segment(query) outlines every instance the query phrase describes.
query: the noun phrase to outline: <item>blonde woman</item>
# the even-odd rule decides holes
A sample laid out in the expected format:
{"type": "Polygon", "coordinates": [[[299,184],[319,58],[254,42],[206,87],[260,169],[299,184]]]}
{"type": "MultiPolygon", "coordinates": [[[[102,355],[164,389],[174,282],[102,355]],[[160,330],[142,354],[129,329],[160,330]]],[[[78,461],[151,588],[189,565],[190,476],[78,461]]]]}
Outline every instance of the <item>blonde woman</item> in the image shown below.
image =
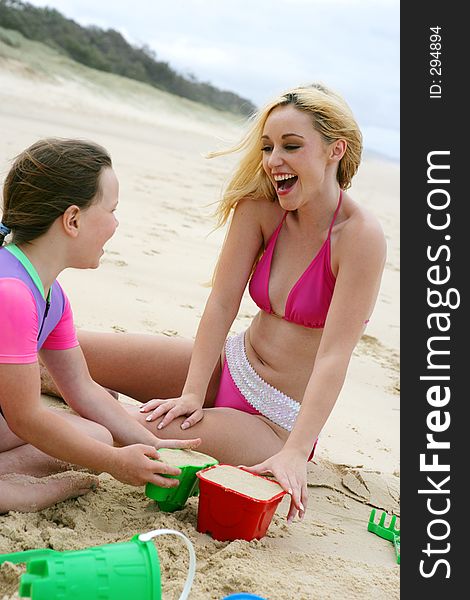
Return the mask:
{"type": "Polygon", "coordinates": [[[249,133],[233,151],[241,152],[241,161],[222,198],[218,212],[221,226],[231,219],[215,273],[212,288],[194,342],[181,339],[151,336],[80,333],[80,342],[92,374],[97,382],[146,402],[135,416],[160,437],[202,437],[201,450],[227,463],[248,465],[253,473],[272,473],[291,496],[288,522],[298,514],[302,519],[307,505],[307,466],[317,439],[338,398],[354,348],[362,334],[376,302],[386,254],[384,235],[375,217],[357,203],[346,193],[361,160],[362,138],[357,123],[343,99],[320,84],[290,90],[267,105],[255,116],[249,133]],[[245,332],[227,339],[247,284],[252,297],[260,309],[245,332]]]}

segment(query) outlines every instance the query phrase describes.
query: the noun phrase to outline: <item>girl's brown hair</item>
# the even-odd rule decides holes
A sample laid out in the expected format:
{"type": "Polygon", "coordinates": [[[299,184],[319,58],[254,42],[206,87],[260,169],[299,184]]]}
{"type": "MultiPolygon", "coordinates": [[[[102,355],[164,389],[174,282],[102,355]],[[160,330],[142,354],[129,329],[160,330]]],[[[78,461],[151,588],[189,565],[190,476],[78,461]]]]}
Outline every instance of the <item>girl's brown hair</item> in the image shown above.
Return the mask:
{"type": "MultiPolygon", "coordinates": [[[[69,206],[75,205],[84,210],[100,197],[100,175],[103,169],[112,166],[111,158],[105,149],[95,143],[83,140],[71,139],[47,138],[38,141],[17,156],[5,180],[3,188],[3,210],[2,223],[11,230],[13,243],[27,243],[46,233],[56,219],[65,212],[69,206]]],[[[3,245],[5,235],[0,234],[0,246],[3,245]]]]}

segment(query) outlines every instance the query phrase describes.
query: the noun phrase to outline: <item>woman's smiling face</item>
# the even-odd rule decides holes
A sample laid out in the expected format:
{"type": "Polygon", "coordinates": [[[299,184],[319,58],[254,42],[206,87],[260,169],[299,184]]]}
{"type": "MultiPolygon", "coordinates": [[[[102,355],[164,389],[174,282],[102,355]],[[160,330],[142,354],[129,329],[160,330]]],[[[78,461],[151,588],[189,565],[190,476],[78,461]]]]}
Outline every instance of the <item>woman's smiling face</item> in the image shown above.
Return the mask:
{"type": "Polygon", "coordinates": [[[290,105],[277,107],[271,112],[266,121],[261,139],[261,144],[263,155],[263,168],[275,188],[281,206],[287,210],[296,210],[318,192],[324,182],[326,171],[329,164],[328,155],[329,146],[314,128],[311,115],[290,105]]]}

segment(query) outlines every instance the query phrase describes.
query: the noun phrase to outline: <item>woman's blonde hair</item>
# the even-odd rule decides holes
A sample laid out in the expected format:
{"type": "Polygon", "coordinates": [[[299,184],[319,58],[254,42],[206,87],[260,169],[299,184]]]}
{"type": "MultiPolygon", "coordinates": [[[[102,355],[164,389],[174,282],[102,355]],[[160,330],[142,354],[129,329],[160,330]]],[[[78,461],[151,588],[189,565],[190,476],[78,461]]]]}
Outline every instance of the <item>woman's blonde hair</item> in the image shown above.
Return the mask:
{"type": "Polygon", "coordinates": [[[218,225],[223,226],[227,221],[233,208],[244,198],[267,198],[276,201],[276,193],[262,166],[261,138],[267,118],[274,109],[280,106],[291,105],[302,111],[311,114],[313,128],[320,133],[326,143],[329,144],[339,139],[344,139],[347,143],[346,151],[338,166],[337,177],[340,188],[344,190],[350,187],[352,178],[356,173],[360,163],[362,150],[362,134],[349,107],[341,97],[321,84],[317,83],[307,86],[301,86],[288,91],[269,103],[251,118],[251,125],[248,132],[238,144],[226,150],[210,153],[210,157],[225,155],[237,152],[244,152],[234,174],[227,186],[216,211],[218,225]]]}

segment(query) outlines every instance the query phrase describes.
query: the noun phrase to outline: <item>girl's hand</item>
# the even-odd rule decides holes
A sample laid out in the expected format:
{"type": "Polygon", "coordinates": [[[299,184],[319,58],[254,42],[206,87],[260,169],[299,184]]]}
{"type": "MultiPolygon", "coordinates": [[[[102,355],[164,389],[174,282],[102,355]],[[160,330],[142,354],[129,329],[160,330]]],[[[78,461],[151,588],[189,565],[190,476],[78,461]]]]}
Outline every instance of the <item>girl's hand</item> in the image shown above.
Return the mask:
{"type": "Polygon", "coordinates": [[[178,398],[162,399],[154,399],[147,402],[140,408],[140,412],[146,413],[152,411],[146,418],[146,421],[154,421],[164,415],[157,428],[161,429],[173,421],[178,416],[189,415],[181,425],[181,429],[187,429],[199,421],[203,418],[203,412],[202,408],[204,400],[195,394],[184,394],[178,398]]]}
{"type": "Polygon", "coordinates": [[[297,513],[302,521],[305,514],[308,501],[307,484],[307,461],[305,457],[294,450],[287,449],[283,449],[265,461],[251,467],[243,467],[255,474],[272,474],[284,490],[291,495],[291,501],[287,517],[288,523],[291,523],[297,513]]]}
{"type": "Polygon", "coordinates": [[[106,469],[110,474],[121,482],[136,486],[144,485],[149,482],[161,487],[169,488],[178,486],[178,480],[162,476],[163,474],[168,475],[179,475],[182,471],[159,460],[159,455],[155,447],[142,444],[132,444],[134,445],[112,448],[113,452],[110,469],[106,469]]]}

